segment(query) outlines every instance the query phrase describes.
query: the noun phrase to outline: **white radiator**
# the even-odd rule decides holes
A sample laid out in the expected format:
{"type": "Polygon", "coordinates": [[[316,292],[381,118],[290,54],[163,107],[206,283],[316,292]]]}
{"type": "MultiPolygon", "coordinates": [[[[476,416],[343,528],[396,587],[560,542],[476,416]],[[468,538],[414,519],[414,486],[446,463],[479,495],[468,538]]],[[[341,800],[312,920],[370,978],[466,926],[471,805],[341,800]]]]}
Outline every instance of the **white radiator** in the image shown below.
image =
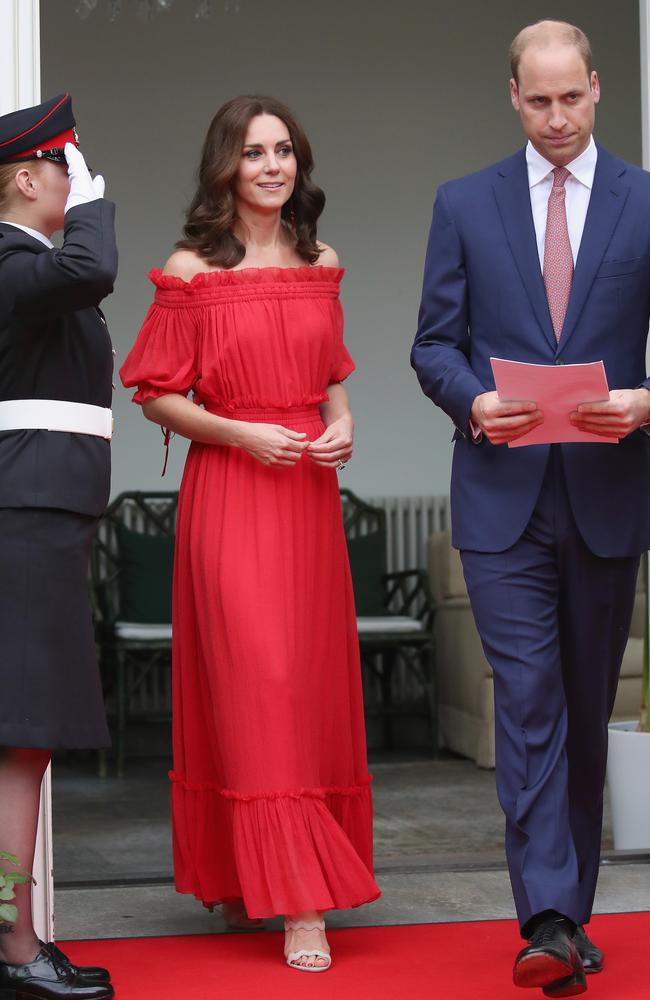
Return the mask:
{"type": "Polygon", "coordinates": [[[388,551],[388,572],[416,567],[427,569],[427,544],[429,536],[434,531],[450,529],[449,498],[445,496],[414,496],[412,497],[372,497],[367,500],[369,504],[383,508],[387,513],[388,551]]]}

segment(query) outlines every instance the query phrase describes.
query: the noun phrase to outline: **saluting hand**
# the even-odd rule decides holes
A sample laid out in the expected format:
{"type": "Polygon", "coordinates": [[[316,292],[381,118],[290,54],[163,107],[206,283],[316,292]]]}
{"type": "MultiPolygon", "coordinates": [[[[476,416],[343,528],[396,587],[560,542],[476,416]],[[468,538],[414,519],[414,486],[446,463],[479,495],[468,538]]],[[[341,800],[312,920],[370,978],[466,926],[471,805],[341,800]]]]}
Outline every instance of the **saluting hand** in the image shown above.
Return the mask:
{"type": "Polygon", "coordinates": [[[70,191],[65,208],[66,213],[73,207],[99,199],[104,196],[105,186],[104,178],[100,175],[92,177],[82,154],[73,143],[67,142],[64,148],[70,180],[70,191]]]}

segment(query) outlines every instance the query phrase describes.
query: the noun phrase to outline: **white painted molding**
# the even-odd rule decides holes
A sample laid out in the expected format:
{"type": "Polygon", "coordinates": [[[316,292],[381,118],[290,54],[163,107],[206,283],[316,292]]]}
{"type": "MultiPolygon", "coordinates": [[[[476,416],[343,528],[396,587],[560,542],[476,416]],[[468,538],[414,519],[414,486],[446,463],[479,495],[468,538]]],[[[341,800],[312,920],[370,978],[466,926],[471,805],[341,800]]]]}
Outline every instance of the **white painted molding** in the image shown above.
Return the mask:
{"type": "Polygon", "coordinates": [[[41,793],[41,803],[33,873],[36,883],[32,892],[33,917],[35,930],[40,940],[47,942],[54,941],[54,896],[53,873],[52,822],[51,770],[49,766],[43,778],[41,793]]]}
{"type": "Polygon", "coordinates": [[[5,114],[17,109],[30,106],[40,102],[40,25],[39,16],[40,0],[0,0],[0,114],[5,114]]]}
{"type": "Polygon", "coordinates": [[[642,162],[645,169],[650,171],[650,0],[640,0],[640,55],[642,115],[642,162]]]}
{"type": "MultiPolygon", "coordinates": [[[[40,0],[0,0],[0,115],[40,103],[40,0]]],[[[53,911],[54,907],[51,808],[51,773],[48,767],[41,789],[41,806],[33,873],[37,883],[32,893],[35,929],[42,941],[54,941],[53,911]]]]}

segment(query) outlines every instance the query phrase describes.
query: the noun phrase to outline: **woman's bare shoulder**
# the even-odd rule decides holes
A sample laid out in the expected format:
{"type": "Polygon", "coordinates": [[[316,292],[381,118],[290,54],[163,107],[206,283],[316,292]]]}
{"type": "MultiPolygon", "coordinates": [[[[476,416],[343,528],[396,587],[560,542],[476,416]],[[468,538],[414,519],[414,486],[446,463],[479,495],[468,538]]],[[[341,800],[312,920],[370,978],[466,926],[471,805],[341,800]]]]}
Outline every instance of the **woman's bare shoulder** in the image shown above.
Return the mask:
{"type": "Polygon", "coordinates": [[[320,254],[317,264],[321,266],[335,267],[339,267],[339,257],[335,250],[330,246],[319,241],[318,246],[320,250],[320,254]]]}
{"type": "Polygon", "coordinates": [[[179,277],[189,282],[195,274],[207,271],[212,270],[207,262],[198,254],[192,250],[181,249],[174,252],[165,263],[162,274],[167,275],[174,275],[179,277]]]}

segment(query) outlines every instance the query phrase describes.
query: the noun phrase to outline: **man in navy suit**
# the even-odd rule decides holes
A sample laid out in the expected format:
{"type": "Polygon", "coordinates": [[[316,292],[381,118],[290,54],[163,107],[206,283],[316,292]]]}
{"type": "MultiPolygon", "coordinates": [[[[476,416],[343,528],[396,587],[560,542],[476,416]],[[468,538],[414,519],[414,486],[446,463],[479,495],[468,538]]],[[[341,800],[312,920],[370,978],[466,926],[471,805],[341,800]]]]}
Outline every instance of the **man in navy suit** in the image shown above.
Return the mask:
{"type": "Polygon", "coordinates": [[[529,942],[516,957],[513,982],[522,987],[541,987],[547,996],[570,996],[586,990],[585,972],[600,972],[604,957],[583,930],[590,918],[599,865],[608,724],[630,623],[640,554],[650,546],[650,440],[643,427],[650,422],[650,379],[646,378],[645,351],[650,315],[650,174],[611,155],[591,138],[600,86],[585,33],[563,22],[546,21],[524,28],[511,45],[511,98],[529,141],[524,149],[492,167],[440,186],[436,199],[426,260],[419,326],[411,358],[424,392],[449,415],[456,427],[451,491],[453,544],[459,549],[475,618],[495,678],[497,790],[506,818],[506,852],[522,935],[529,942]],[[507,447],[545,419],[536,401],[501,402],[495,391],[489,357],[496,357],[550,366],[603,360],[610,388],[609,401],[581,405],[571,417],[577,427],[602,436],[603,442],[507,447]]]}

